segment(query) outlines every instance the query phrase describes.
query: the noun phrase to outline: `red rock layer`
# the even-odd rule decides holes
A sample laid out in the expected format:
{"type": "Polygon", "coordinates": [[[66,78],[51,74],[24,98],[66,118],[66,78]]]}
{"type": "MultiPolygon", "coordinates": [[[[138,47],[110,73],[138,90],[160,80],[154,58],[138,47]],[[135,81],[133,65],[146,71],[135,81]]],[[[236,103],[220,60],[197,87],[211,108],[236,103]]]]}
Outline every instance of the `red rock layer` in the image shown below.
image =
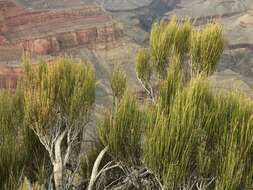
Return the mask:
{"type": "Polygon", "coordinates": [[[32,7],[45,7],[43,8],[48,7],[56,6],[59,7],[72,7],[81,5],[81,0],[26,0],[26,3],[30,5],[32,7]]]}
{"type": "MultiPolygon", "coordinates": [[[[65,20],[67,21],[79,18],[85,18],[91,16],[97,17],[97,16],[101,15],[108,16],[103,12],[102,12],[101,8],[97,6],[89,5],[91,6],[84,6],[81,8],[72,9],[52,10],[31,11],[26,11],[19,14],[13,15],[6,15],[4,21],[1,22],[0,25],[5,25],[5,30],[6,32],[11,31],[28,24],[33,25],[39,25],[56,20],[61,20],[59,21],[65,20]]],[[[7,7],[7,12],[9,12],[8,9],[7,7]]]]}
{"type": "Polygon", "coordinates": [[[0,22],[2,17],[2,19],[5,17],[19,14],[25,12],[25,9],[22,7],[17,5],[14,1],[10,0],[0,0],[0,22]]]}
{"type": "Polygon", "coordinates": [[[1,35],[0,36],[0,45],[4,45],[7,41],[5,37],[1,35]]]}
{"type": "Polygon", "coordinates": [[[0,6],[3,5],[0,10],[4,19],[0,20],[0,45],[2,45],[8,41],[8,44],[38,54],[47,54],[54,53],[69,48],[81,46],[85,46],[92,49],[104,49],[113,47],[122,35],[122,31],[116,22],[97,5],[81,6],[77,8],[54,10],[49,10],[31,11],[27,10],[23,11],[23,9],[14,4],[12,1],[0,1],[0,6]],[[7,14],[8,10],[19,10],[16,15],[11,14],[7,14]]]}
{"type": "Polygon", "coordinates": [[[54,35],[35,39],[31,39],[23,40],[17,43],[18,46],[23,49],[29,51],[39,54],[48,54],[55,53],[68,48],[76,47],[80,46],[84,46],[91,49],[103,49],[112,48],[115,44],[118,39],[122,34],[122,30],[118,29],[116,24],[112,22],[112,24],[108,26],[92,27],[85,29],[81,29],[77,31],[73,31],[58,33],[54,35]]]}

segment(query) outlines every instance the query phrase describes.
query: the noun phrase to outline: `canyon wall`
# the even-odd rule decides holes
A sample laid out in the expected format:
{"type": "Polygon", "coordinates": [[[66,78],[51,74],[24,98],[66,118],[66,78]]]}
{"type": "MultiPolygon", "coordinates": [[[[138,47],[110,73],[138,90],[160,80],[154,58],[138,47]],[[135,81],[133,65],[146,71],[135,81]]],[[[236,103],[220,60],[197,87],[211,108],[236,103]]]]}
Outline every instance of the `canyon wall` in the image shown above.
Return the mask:
{"type": "Polygon", "coordinates": [[[16,66],[9,64],[15,64],[16,60],[20,60],[23,50],[31,52],[34,55],[54,55],[58,53],[61,54],[70,49],[77,49],[84,47],[93,50],[107,50],[118,46],[123,34],[122,29],[118,22],[105,12],[102,8],[95,4],[85,5],[78,5],[77,7],[54,9],[40,9],[36,10],[24,8],[24,7],[11,0],[0,0],[0,62],[5,64],[0,64],[0,88],[16,88],[18,79],[22,76],[23,72],[21,67],[16,65],[16,66]]]}
{"type": "Polygon", "coordinates": [[[37,54],[52,54],[70,48],[84,46],[90,49],[105,49],[114,47],[122,36],[122,30],[117,22],[97,5],[81,5],[77,8],[70,8],[50,10],[49,9],[41,10],[27,10],[20,7],[12,1],[0,0],[0,26],[0,46],[7,44],[11,46],[37,54]],[[13,14],[13,10],[18,10],[17,14],[13,14]]]}
{"type": "Polygon", "coordinates": [[[7,41],[5,37],[1,35],[0,36],[0,45],[4,45],[7,41]]]}
{"type": "Polygon", "coordinates": [[[17,5],[15,1],[9,0],[0,0],[0,21],[1,21],[5,19],[5,17],[19,15],[17,14],[21,14],[25,12],[26,12],[25,8],[24,8],[21,6],[17,5]]]}
{"type": "Polygon", "coordinates": [[[93,50],[98,49],[105,49],[112,48],[116,45],[117,41],[122,35],[122,30],[118,29],[116,23],[112,23],[104,26],[92,27],[81,30],[65,32],[59,33],[52,35],[39,38],[21,40],[16,43],[17,46],[25,50],[38,54],[50,54],[55,53],[68,48],[83,46],[93,50]]]}
{"type": "Polygon", "coordinates": [[[90,3],[95,1],[93,0],[20,0],[18,1],[25,5],[31,7],[38,9],[45,8],[56,8],[71,7],[78,6],[83,3],[90,3]]]}

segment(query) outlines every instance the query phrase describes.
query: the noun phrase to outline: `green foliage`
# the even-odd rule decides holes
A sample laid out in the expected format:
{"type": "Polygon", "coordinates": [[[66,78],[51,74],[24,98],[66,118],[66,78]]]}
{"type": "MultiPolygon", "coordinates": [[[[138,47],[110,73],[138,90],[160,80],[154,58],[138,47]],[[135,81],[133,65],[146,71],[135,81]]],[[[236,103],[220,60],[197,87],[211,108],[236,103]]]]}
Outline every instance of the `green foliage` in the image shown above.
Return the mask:
{"type": "MultiPolygon", "coordinates": [[[[191,22],[189,18],[186,18],[184,19],[180,22],[176,22],[176,17],[174,17],[171,22],[173,23],[174,21],[177,25],[177,29],[174,35],[174,37],[173,41],[171,45],[172,45],[172,50],[171,55],[174,55],[172,54],[177,53],[182,56],[187,53],[188,53],[189,48],[190,38],[191,32],[193,27],[191,22]]],[[[167,25],[168,30],[170,30],[170,25],[171,24],[167,25]]]]}
{"type": "Polygon", "coordinates": [[[19,181],[22,176],[22,172],[24,168],[25,156],[23,149],[24,145],[22,141],[22,121],[23,113],[22,102],[20,94],[18,93],[13,94],[6,90],[0,91],[0,156],[0,189],[8,189],[13,190],[17,188],[19,181]]]}
{"type": "MultiPolygon", "coordinates": [[[[155,23],[151,31],[150,42],[151,61],[148,59],[149,55],[145,55],[145,63],[152,63],[157,72],[157,77],[160,78],[159,89],[158,102],[153,106],[157,107],[148,113],[150,118],[145,134],[144,143],[144,161],[150,168],[154,170],[163,182],[166,189],[179,189],[191,178],[194,172],[195,177],[203,179],[218,176],[213,171],[218,171],[217,167],[224,163],[217,163],[217,155],[219,150],[214,150],[210,151],[210,147],[216,147],[218,142],[213,140],[222,137],[217,134],[210,135],[205,129],[213,129],[212,124],[217,120],[213,120],[214,114],[219,110],[213,110],[214,103],[223,100],[216,100],[214,95],[210,90],[203,77],[207,76],[213,73],[223,51],[225,42],[223,36],[222,27],[216,23],[211,23],[200,29],[193,27],[189,19],[178,22],[176,16],[170,20],[168,24],[160,23],[155,23]],[[186,83],[187,67],[191,69],[191,77],[196,79],[186,83]],[[169,68],[167,73],[164,72],[169,68]]],[[[142,72],[137,70],[137,76],[144,72],[146,68],[141,68],[142,72]]],[[[140,65],[138,57],[142,54],[138,54],[137,59],[137,68],[140,65]]],[[[222,133],[222,130],[215,129],[218,131],[222,133]]],[[[215,115],[216,119],[220,116],[215,115]]],[[[221,121],[220,125],[224,125],[221,121]]]]}
{"type": "Polygon", "coordinates": [[[194,137],[194,132],[204,121],[200,120],[199,118],[202,113],[202,107],[201,103],[206,101],[208,98],[208,94],[204,85],[197,82],[193,82],[186,88],[181,90],[177,90],[176,94],[170,103],[170,110],[169,114],[166,112],[155,112],[156,116],[156,120],[148,128],[145,134],[144,152],[145,158],[145,163],[151,168],[158,173],[161,178],[163,178],[165,187],[172,189],[177,189],[190,175],[192,162],[191,158],[195,138],[194,137]]]}
{"type": "MultiPolygon", "coordinates": [[[[27,179],[28,178],[25,178],[22,183],[19,187],[18,190],[30,190],[29,183],[27,179]]],[[[45,189],[45,187],[40,185],[37,183],[33,184],[30,185],[32,185],[32,189],[35,190],[40,190],[45,189]]]]}
{"type": "Polygon", "coordinates": [[[242,97],[235,94],[225,95],[222,94],[215,98],[215,104],[212,108],[215,113],[215,121],[219,123],[209,127],[209,132],[211,136],[212,132],[217,138],[217,144],[212,147],[216,147],[216,153],[217,157],[216,161],[218,164],[214,166],[216,174],[214,174],[217,178],[216,189],[244,189],[251,188],[253,184],[252,181],[252,162],[252,154],[253,138],[252,140],[253,130],[252,115],[253,113],[252,102],[246,100],[242,97]],[[223,128],[219,129],[222,123],[223,128]]]}
{"type": "MultiPolygon", "coordinates": [[[[213,73],[223,51],[225,43],[222,32],[222,27],[216,23],[211,23],[201,29],[194,28],[188,18],[179,23],[175,17],[167,23],[155,23],[151,31],[150,42],[150,47],[139,51],[137,57],[136,72],[138,77],[153,97],[151,82],[152,71],[155,70],[159,80],[157,97],[152,104],[145,104],[141,107],[134,94],[126,90],[126,76],[118,67],[114,70],[110,81],[113,95],[118,101],[113,110],[107,112],[99,127],[99,136],[104,146],[109,146],[110,157],[127,167],[144,166],[152,170],[161,182],[166,190],[176,190],[185,188],[185,183],[191,183],[193,178],[198,182],[204,182],[208,179],[216,179],[208,189],[215,190],[236,190],[253,188],[253,106],[252,102],[237,94],[212,91],[205,78],[213,73]],[[185,64],[190,64],[192,77],[191,81],[185,81],[185,64]]],[[[25,75],[21,85],[21,91],[14,92],[0,91],[0,189],[28,189],[27,181],[21,178],[25,172],[28,177],[35,176],[37,181],[34,188],[41,189],[48,175],[46,169],[49,159],[44,148],[35,134],[45,143],[53,141],[55,135],[66,128],[71,128],[69,135],[82,131],[91,113],[95,100],[95,78],[93,69],[89,66],[81,64],[75,64],[73,60],[68,58],[60,58],[53,64],[47,64],[43,62],[33,67],[25,56],[24,59],[25,75]],[[42,157],[42,161],[34,162],[42,157]]],[[[90,175],[92,165],[99,152],[103,147],[98,146],[82,163],[81,174],[86,180],[90,175]]]]}
{"type": "Polygon", "coordinates": [[[150,80],[152,69],[149,60],[150,60],[150,56],[148,50],[146,49],[140,49],[138,52],[136,62],[136,71],[137,77],[141,80],[145,82],[149,82],[150,80]]]}
{"type": "Polygon", "coordinates": [[[119,100],[121,99],[126,89],[126,87],[127,79],[125,74],[119,67],[115,67],[117,68],[114,68],[111,79],[110,83],[113,94],[113,97],[117,98],[119,100]]]}
{"type": "Polygon", "coordinates": [[[43,164],[41,161],[48,158],[44,148],[39,141],[35,134],[28,127],[23,124],[24,113],[23,102],[23,95],[22,91],[19,87],[16,92],[12,92],[7,90],[0,90],[0,142],[1,140],[0,149],[0,179],[0,189],[5,189],[16,190],[21,181],[23,176],[26,175],[29,179],[34,180],[39,180],[39,176],[35,174],[43,164]]]}
{"type": "Polygon", "coordinates": [[[167,79],[162,82],[160,86],[159,95],[159,99],[160,109],[166,114],[168,114],[170,109],[171,102],[172,102],[178,90],[182,88],[183,76],[182,69],[182,65],[181,60],[179,54],[175,54],[172,59],[171,62],[171,64],[168,70],[167,79]]]}
{"type": "Polygon", "coordinates": [[[214,71],[219,60],[223,52],[225,43],[223,36],[223,31],[221,25],[220,25],[216,23],[211,23],[207,25],[202,29],[196,29],[192,31],[190,41],[190,46],[189,50],[190,58],[190,62],[192,69],[192,75],[196,75],[202,73],[206,74],[207,75],[211,75],[214,71]]]}
{"type": "Polygon", "coordinates": [[[184,73],[190,72],[191,77],[195,77],[199,74],[210,76],[213,73],[224,49],[225,43],[223,34],[223,30],[220,24],[214,22],[208,24],[202,28],[198,28],[194,27],[188,18],[178,21],[176,17],[172,17],[166,25],[164,22],[156,23],[153,25],[150,36],[150,47],[147,49],[141,49],[137,55],[136,66],[136,73],[138,78],[143,82],[147,82],[152,74],[152,70],[154,69],[159,79],[165,80],[167,76],[167,71],[168,65],[173,61],[173,57],[176,53],[180,58],[183,65],[184,73]]]}
{"type": "MultiPolygon", "coordinates": [[[[136,73],[142,83],[150,82],[153,67],[157,72],[157,79],[159,77],[158,96],[152,105],[140,107],[141,120],[134,120],[132,108],[125,105],[123,101],[119,108],[115,111],[107,114],[100,129],[100,135],[105,145],[109,145],[110,151],[119,161],[132,160],[133,155],[129,156],[131,152],[131,145],[136,144],[142,154],[137,154],[137,158],[143,158],[141,163],[153,171],[161,181],[165,189],[172,190],[187,188],[186,185],[200,184],[205,185],[212,181],[207,189],[220,190],[228,189],[235,190],[251,188],[253,184],[252,160],[253,142],[253,127],[252,123],[253,109],[252,102],[237,94],[220,92],[214,92],[209,85],[206,77],[213,73],[223,51],[225,43],[221,26],[216,23],[211,23],[198,30],[192,26],[189,20],[178,23],[174,17],[167,25],[163,23],[155,23],[152,29],[150,39],[150,48],[140,50],[137,56],[136,73]],[[190,81],[185,81],[185,63],[190,65],[192,77],[190,81]],[[144,129],[144,133],[140,132],[132,141],[129,131],[144,129]],[[124,124],[129,123],[134,129],[124,124]],[[142,127],[137,129],[137,125],[142,127]]],[[[131,95],[126,95],[124,99],[131,100],[131,95]]]]}
{"type": "Polygon", "coordinates": [[[252,103],[239,95],[219,93],[218,95],[211,91],[209,87],[203,78],[199,77],[190,82],[185,88],[177,91],[176,95],[170,105],[170,110],[169,114],[160,113],[161,108],[156,109],[159,111],[153,112],[151,117],[153,118],[148,127],[145,134],[144,149],[144,161],[163,181],[166,189],[179,189],[188,180],[194,175],[198,179],[216,178],[215,189],[219,190],[226,189],[234,190],[251,188],[252,184],[252,152],[253,142],[252,135],[253,131],[252,118],[253,112],[252,103]]]}
{"type": "Polygon", "coordinates": [[[61,58],[52,64],[47,64],[42,61],[40,64],[32,66],[28,58],[24,56],[23,58],[25,71],[25,75],[19,87],[15,92],[3,91],[0,92],[0,163],[0,189],[18,189],[25,175],[30,181],[36,181],[38,187],[46,184],[49,176],[52,171],[52,167],[49,156],[53,152],[45,149],[51,143],[58,133],[64,130],[64,128],[70,128],[72,131],[68,133],[68,138],[74,136],[73,139],[82,131],[89,118],[95,99],[95,76],[92,68],[82,64],[75,64],[70,58],[61,58]]]}
{"type": "Polygon", "coordinates": [[[57,124],[59,117],[64,118],[64,123],[70,127],[80,126],[81,122],[79,121],[86,121],[88,115],[89,115],[95,100],[95,78],[93,69],[87,65],[74,63],[70,58],[59,58],[55,63],[51,64],[41,63],[37,66],[33,67],[29,64],[25,65],[26,71],[23,84],[25,104],[26,122],[32,128],[42,135],[47,133],[57,124]]]}
{"type": "Polygon", "coordinates": [[[173,17],[168,24],[162,23],[164,22],[159,23],[155,23],[152,28],[150,36],[150,47],[152,62],[156,71],[157,71],[158,77],[162,79],[166,78],[166,74],[170,56],[175,52],[179,53],[181,56],[188,51],[188,48],[189,44],[188,44],[192,26],[190,20],[186,19],[180,23],[181,22],[177,22],[176,17],[173,17]]]}
{"type": "MultiPolygon", "coordinates": [[[[50,64],[42,62],[35,66],[32,66],[29,62],[25,62],[25,75],[23,78],[22,87],[24,91],[24,103],[25,117],[24,121],[26,125],[30,127],[37,136],[49,155],[50,161],[53,168],[53,175],[56,189],[63,189],[67,184],[72,185],[72,178],[67,175],[67,164],[70,164],[73,170],[77,169],[80,156],[84,130],[90,120],[91,112],[93,108],[95,100],[95,76],[94,71],[90,66],[79,63],[78,64],[68,57],[64,57],[57,60],[50,64]]],[[[38,171],[38,176],[44,176],[47,175],[43,172],[45,167],[43,165],[38,171]]]]}
{"type": "Polygon", "coordinates": [[[109,150],[113,157],[117,160],[123,161],[127,164],[140,164],[141,152],[141,143],[140,141],[144,124],[144,118],[141,112],[135,96],[134,93],[126,92],[119,104],[113,112],[107,113],[101,124],[99,128],[99,134],[102,141],[105,146],[109,145],[109,150]]]}
{"type": "Polygon", "coordinates": [[[50,159],[48,153],[45,148],[41,143],[35,133],[28,126],[24,126],[23,137],[22,142],[23,140],[24,146],[23,151],[26,156],[25,161],[25,166],[24,175],[29,179],[33,181],[37,181],[37,183],[41,185],[46,184],[47,180],[51,174],[52,170],[52,166],[50,164],[50,159]]]}

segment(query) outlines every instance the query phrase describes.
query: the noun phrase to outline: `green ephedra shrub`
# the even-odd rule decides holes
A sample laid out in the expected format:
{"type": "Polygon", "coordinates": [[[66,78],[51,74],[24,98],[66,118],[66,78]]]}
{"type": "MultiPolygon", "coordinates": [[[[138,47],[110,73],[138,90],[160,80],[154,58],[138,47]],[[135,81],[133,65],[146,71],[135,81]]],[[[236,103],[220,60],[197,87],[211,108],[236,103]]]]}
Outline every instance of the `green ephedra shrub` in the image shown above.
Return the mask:
{"type": "Polygon", "coordinates": [[[93,69],[91,66],[79,63],[75,63],[73,59],[67,57],[57,59],[54,63],[50,64],[43,62],[35,66],[28,63],[25,64],[25,74],[22,85],[24,92],[25,123],[33,130],[48,153],[53,169],[53,177],[56,190],[69,189],[73,182],[74,173],[68,173],[67,165],[71,165],[73,171],[78,170],[80,160],[81,160],[80,154],[82,153],[81,148],[83,141],[83,134],[86,127],[90,120],[95,100],[95,74],[93,69]]]}
{"type": "Polygon", "coordinates": [[[144,101],[145,105],[141,107],[133,95],[126,93],[119,105],[114,111],[107,114],[100,128],[100,136],[104,144],[109,146],[109,152],[119,161],[129,162],[133,166],[137,163],[143,167],[153,171],[162,184],[162,188],[169,190],[191,189],[206,190],[238,190],[249,189],[253,187],[252,162],[253,140],[253,105],[251,101],[236,93],[220,91],[214,91],[209,85],[208,78],[215,70],[224,49],[225,43],[222,28],[218,23],[212,22],[200,28],[193,27],[189,19],[178,21],[175,17],[168,23],[157,23],[153,25],[150,36],[150,48],[142,49],[138,52],[136,62],[136,70],[137,78],[148,95],[152,102],[144,101]],[[133,145],[138,152],[132,151],[133,145]],[[132,162],[133,157],[139,161],[132,162]]]}
{"type": "Polygon", "coordinates": [[[25,156],[24,143],[22,142],[23,134],[23,128],[22,124],[23,116],[23,110],[22,101],[21,97],[19,93],[13,94],[7,90],[2,90],[0,93],[0,189],[8,189],[12,190],[17,189],[21,179],[22,175],[22,171],[24,168],[25,160],[25,156]]]}
{"type": "Polygon", "coordinates": [[[113,112],[108,112],[105,117],[100,127],[100,131],[99,131],[101,139],[104,145],[109,145],[110,152],[115,159],[119,161],[123,161],[127,164],[139,165],[141,154],[141,142],[140,140],[142,135],[142,131],[144,124],[144,118],[136,99],[135,94],[128,92],[126,92],[120,103],[113,112]]]}

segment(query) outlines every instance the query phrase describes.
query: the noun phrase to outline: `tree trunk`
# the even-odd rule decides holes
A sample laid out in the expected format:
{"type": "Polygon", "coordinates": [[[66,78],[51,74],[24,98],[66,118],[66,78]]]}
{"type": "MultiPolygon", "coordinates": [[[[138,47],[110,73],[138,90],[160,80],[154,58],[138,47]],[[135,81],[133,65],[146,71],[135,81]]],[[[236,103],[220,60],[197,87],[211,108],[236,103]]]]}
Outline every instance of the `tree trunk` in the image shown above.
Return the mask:
{"type": "Polygon", "coordinates": [[[54,177],[55,186],[56,190],[63,190],[63,177],[62,172],[63,174],[62,170],[63,172],[62,168],[62,164],[60,163],[54,163],[53,167],[54,177]]]}
{"type": "Polygon", "coordinates": [[[63,172],[64,168],[62,159],[61,144],[62,141],[66,133],[66,131],[64,131],[58,138],[56,141],[55,146],[55,160],[53,164],[53,168],[54,178],[55,186],[56,190],[63,190],[63,172]]]}

